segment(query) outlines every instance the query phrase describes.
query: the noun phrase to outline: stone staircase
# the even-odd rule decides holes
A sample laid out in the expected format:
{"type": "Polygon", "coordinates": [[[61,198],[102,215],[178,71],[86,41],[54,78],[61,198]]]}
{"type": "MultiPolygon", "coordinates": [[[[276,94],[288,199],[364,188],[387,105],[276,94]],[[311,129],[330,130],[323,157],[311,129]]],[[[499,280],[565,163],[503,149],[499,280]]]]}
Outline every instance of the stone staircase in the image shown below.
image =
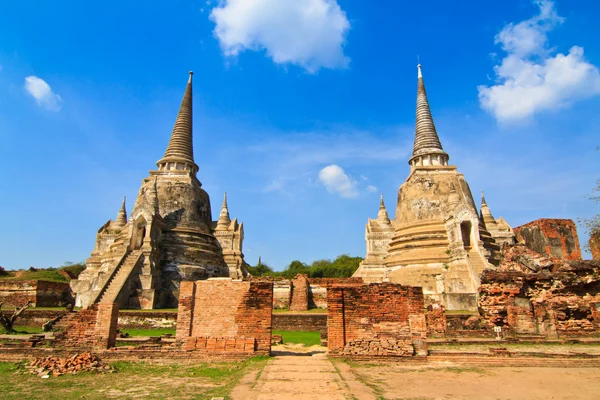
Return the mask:
{"type": "Polygon", "coordinates": [[[476,286],[479,286],[480,277],[482,273],[485,269],[489,268],[490,266],[484,258],[478,252],[474,251],[470,251],[468,254],[468,260],[469,266],[473,275],[477,279],[476,286]]]}
{"type": "Polygon", "coordinates": [[[140,250],[134,250],[129,253],[116,268],[116,270],[107,282],[97,298],[96,303],[114,303],[135,267],[142,254],[140,250]]]}

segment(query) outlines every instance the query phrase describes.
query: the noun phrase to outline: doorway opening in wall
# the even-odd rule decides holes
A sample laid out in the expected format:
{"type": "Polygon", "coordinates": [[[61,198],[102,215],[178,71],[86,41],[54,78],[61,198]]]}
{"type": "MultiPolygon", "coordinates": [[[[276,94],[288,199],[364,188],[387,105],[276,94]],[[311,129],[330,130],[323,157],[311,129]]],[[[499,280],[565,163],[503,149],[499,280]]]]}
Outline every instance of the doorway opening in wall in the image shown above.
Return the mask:
{"type": "Polygon", "coordinates": [[[147,222],[143,217],[139,217],[134,226],[134,230],[131,241],[131,250],[137,250],[141,249],[146,233],[146,226],[147,222]]]}
{"type": "Polygon", "coordinates": [[[460,226],[461,230],[461,235],[463,243],[465,250],[469,251],[471,248],[471,239],[472,223],[469,221],[463,221],[460,226]]]}

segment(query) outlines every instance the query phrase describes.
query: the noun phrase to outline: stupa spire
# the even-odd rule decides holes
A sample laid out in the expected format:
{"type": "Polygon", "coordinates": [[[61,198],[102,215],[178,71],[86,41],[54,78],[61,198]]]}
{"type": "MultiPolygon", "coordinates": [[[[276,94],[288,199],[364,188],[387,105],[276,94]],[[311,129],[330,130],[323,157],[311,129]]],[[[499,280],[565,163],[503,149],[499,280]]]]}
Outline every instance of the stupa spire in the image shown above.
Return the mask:
{"type": "Polygon", "coordinates": [[[184,94],[176,120],[169,143],[163,158],[156,163],[160,170],[190,170],[195,174],[199,167],[194,163],[193,150],[193,138],[192,115],[192,77],[193,73],[191,70],[184,94]]]}
{"type": "Polygon", "coordinates": [[[227,202],[227,193],[225,192],[222,206],[217,224],[218,229],[219,228],[228,228],[231,223],[227,202]]]}
{"type": "Polygon", "coordinates": [[[447,165],[449,157],[443,149],[437,133],[428,101],[422,71],[421,64],[418,64],[418,84],[416,108],[416,119],[415,136],[412,156],[408,163],[413,167],[420,166],[447,165]]]}
{"type": "Polygon", "coordinates": [[[491,211],[488,206],[485,199],[484,193],[482,190],[481,195],[481,199],[480,218],[483,222],[485,225],[487,229],[494,229],[495,225],[496,225],[496,221],[491,212],[491,211]]]}
{"type": "Polygon", "coordinates": [[[383,193],[381,193],[380,196],[380,205],[377,220],[383,222],[389,223],[390,222],[388,214],[385,206],[383,197],[383,193]]]}
{"type": "Polygon", "coordinates": [[[125,203],[126,203],[126,197],[124,197],[122,203],[121,207],[115,220],[115,226],[119,228],[124,227],[127,223],[127,215],[125,203]]]}

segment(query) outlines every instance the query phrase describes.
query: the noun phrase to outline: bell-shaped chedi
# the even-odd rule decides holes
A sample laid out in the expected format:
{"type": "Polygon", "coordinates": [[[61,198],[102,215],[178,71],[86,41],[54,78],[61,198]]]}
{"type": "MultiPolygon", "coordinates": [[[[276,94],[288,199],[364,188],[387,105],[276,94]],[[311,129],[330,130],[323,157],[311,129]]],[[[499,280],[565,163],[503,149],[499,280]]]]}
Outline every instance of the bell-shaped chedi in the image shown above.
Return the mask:
{"type": "MultiPolygon", "coordinates": [[[[118,302],[121,307],[138,308],[177,307],[179,284],[182,280],[197,280],[212,277],[238,277],[238,271],[231,272],[224,258],[222,246],[213,233],[214,225],[212,220],[210,199],[197,177],[198,166],[194,161],[192,119],[193,112],[192,93],[192,75],[191,71],[176,120],[164,157],[157,162],[158,169],[152,171],[143,181],[128,221],[124,203],[115,222],[110,221],[101,230],[103,235],[92,255],[87,261],[87,267],[78,280],[72,283],[73,290],[77,293],[77,305],[84,306],[100,302],[118,302]]],[[[244,264],[240,246],[243,239],[243,228],[236,221],[237,237],[240,251],[236,255],[238,264],[244,264]]]]}
{"type": "MultiPolygon", "coordinates": [[[[448,309],[475,309],[480,272],[496,263],[498,246],[494,241],[478,214],[469,186],[464,177],[455,166],[448,165],[449,155],[444,151],[435,126],[431,112],[420,65],[418,65],[418,80],[414,145],[412,155],[409,161],[410,173],[404,184],[399,188],[395,217],[393,221],[394,234],[390,241],[384,261],[386,270],[382,280],[414,286],[422,286],[424,294],[437,301],[441,301],[448,309]]],[[[355,276],[361,276],[360,269],[355,276]]]]}

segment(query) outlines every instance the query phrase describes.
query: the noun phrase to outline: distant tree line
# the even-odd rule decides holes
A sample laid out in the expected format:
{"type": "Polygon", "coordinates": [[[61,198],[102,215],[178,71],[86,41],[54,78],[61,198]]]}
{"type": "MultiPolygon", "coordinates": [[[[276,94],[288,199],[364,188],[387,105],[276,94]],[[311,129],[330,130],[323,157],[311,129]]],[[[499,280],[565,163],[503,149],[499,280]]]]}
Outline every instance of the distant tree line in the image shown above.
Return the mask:
{"type": "Polygon", "coordinates": [[[298,274],[305,274],[312,278],[338,278],[351,277],[357,269],[363,258],[359,257],[352,257],[345,254],[338,256],[334,261],[325,259],[313,261],[310,265],[297,260],[292,261],[283,271],[275,271],[266,264],[261,262],[255,266],[248,266],[249,272],[256,277],[282,277],[290,280],[298,274]]]}

